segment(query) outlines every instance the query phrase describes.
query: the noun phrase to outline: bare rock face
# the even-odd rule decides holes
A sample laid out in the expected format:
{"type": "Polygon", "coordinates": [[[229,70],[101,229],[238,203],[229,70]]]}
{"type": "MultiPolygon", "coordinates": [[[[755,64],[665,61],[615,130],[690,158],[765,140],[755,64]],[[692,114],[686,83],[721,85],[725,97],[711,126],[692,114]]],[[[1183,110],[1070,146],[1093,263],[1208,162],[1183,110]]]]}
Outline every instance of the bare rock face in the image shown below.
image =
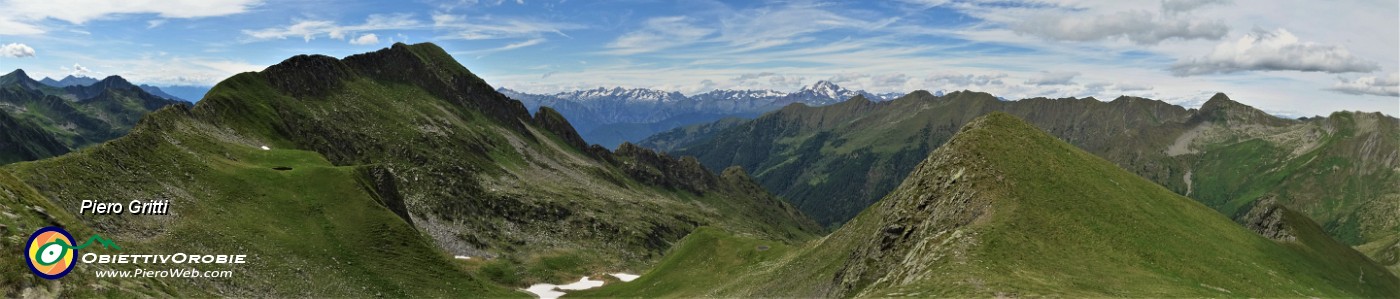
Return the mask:
{"type": "Polygon", "coordinates": [[[537,125],[551,132],[558,136],[570,145],[580,150],[588,150],[588,143],[580,136],[571,123],[555,110],[549,107],[542,106],[537,111],[532,121],[537,125]]]}
{"type": "Polygon", "coordinates": [[[1269,239],[1281,242],[1289,242],[1296,241],[1297,237],[1291,230],[1285,218],[1286,208],[1279,204],[1274,195],[1269,195],[1257,201],[1249,211],[1236,220],[1247,228],[1269,239]]]}
{"type": "Polygon", "coordinates": [[[336,58],[322,55],[298,55],[265,69],[266,77],[270,84],[297,97],[323,96],[329,91],[340,87],[344,80],[352,76],[353,72],[336,58]]]}

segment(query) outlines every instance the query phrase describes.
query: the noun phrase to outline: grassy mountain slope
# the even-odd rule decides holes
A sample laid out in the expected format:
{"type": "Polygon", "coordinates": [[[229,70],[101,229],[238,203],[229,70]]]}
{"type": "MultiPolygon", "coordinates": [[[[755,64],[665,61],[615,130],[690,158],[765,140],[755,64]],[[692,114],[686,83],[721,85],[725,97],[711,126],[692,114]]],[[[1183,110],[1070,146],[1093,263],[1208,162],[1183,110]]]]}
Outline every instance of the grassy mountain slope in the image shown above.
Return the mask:
{"type": "Polygon", "coordinates": [[[160,252],[201,250],[246,252],[254,261],[231,279],[192,280],[200,289],[222,296],[508,296],[510,288],[540,281],[562,282],[580,275],[643,268],[695,227],[711,225],[757,237],[796,241],[809,239],[818,228],[785,202],[764,192],[737,169],[714,175],[691,159],[676,159],[639,148],[613,152],[585,145],[563,117],[544,108],[532,118],[520,103],[503,97],[433,44],[398,45],[378,51],[339,59],[322,56],[297,56],[257,73],[241,73],[218,84],[195,106],[172,106],[150,114],[127,136],[65,156],[7,166],[14,175],[71,213],[82,199],[171,199],[173,216],[85,216],[82,223],[116,240],[160,252]],[[457,262],[453,255],[463,255],[487,262],[457,262]]]}
{"type": "Polygon", "coordinates": [[[78,85],[63,87],[55,87],[42,84],[30,78],[20,69],[0,77],[0,112],[4,112],[16,122],[41,130],[47,137],[34,134],[7,137],[24,138],[13,141],[18,144],[43,144],[48,139],[56,139],[64,147],[41,151],[13,151],[7,147],[0,154],[0,163],[31,160],[62,154],[72,150],[103,142],[123,135],[135,125],[144,115],[162,107],[183,103],[150,94],[119,77],[112,76],[88,85],[78,85]]]}
{"type": "Polygon", "coordinates": [[[1060,140],[1006,113],[994,113],[974,120],[921,163],[897,189],[826,238],[793,247],[705,230],[687,238],[655,270],[628,284],[609,286],[579,295],[631,297],[755,296],[842,297],[952,296],[1189,297],[1239,296],[1248,297],[1392,297],[1400,294],[1400,279],[1346,246],[1323,235],[1317,225],[1289,210],[1285,228],[1299,237],[1283,241],[1270,240],[1244,228],[1202,204],[1179,195],[1060,140]],[[704,280],[719,277],[717,289],[692,289],[684,284],[707,284],[704,280]]]}
{"type": "Polygon", "coordinates": [[[14,118],[4,111],[0,111],[0,164],[22,161],[36,160],[47,157],[56,156],[67,152],[70,150],[50,134],[37,126],[25,121],[14,118]]]}
{"type": "Polygon", "coordinates": [[[1105,103],[1094,99],[1028,99],[1007,102],[981,92],[955,92],[939,98],[921,90],[890,102],[872,102],[860,98],[825,107],[790,106],[746,123],[726,126],[717,132],[677,130],[656,135],[641,145],[669,150],[676,155],[694,155],[705,165],[714,169],[736,165],[751,170],[756,180],[773,192],[791,199],[804,212],[825,225],[837,226],[891,191],[922,157],[945,142],[962,124],[988,112],[1001,111],[1020,117],[1057,137],[1176,192],[1198,200],[1232,217],[1253,201],[1268,194],[1278,195],[1280,202],[1317,220],[1331,235],[1350,245],[1360,245],[1400,233],[1400,183],[1400,120],[1375,113],[1338,112],[1328,117],[1297,120],[1279,119],[1218,94],[1199,109],[1188,109],[1153,100],[1125,96],[1105,103]]]}
{"type": "Polygon", "coordinates": [[[207,294],[196,289],[181,290],[154,279],[137,278],[114,281],[110,280],[104,281],[95,278],[95,271],[115,269],[104,265],[86,265],[76,268],[62,280],[46,280],[29,273],[24,256],[16,253],[24,248],[31,232],[46,226],[58,226],[66,228],[75,238],[84,238],[94,234],[93,230],[83,225],[81,221],[5,171],[0,171],[0,241],[1,247],[15,250],[7,252],[0,262],[0,293],[10,298],[23,297],[56,297],[62,294],[76,297],[119,296],[143,295],[152,296],[176,293],[198,296],[207,294]]]}

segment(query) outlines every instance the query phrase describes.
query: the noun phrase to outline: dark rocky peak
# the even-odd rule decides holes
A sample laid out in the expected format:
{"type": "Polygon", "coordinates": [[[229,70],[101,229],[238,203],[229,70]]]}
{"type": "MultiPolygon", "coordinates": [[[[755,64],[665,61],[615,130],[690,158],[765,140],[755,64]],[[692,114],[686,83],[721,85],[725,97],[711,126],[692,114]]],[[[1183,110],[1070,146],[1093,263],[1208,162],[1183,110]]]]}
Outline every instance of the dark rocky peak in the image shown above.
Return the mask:
{"type": "Polygon", "coordinates": [[[567,119],[551,107],[545,106],[541,106],[535,114],[532,120],[534,124],[552,133],[560,138],[570,145],[580,150],[588,150],[588,145],[584,139],[579,135],[574,127],[569,123],[567,119]]]}
{"type": "Polygon", "coordinates": [[[938,96],[926,90],[916,90],[900,98],[928,99],[934,99],[938,96]]]}
{"type": "Polygon", "coordinates": [[[340,87],[344,80],[350,78],[354,74],[346,65],[336,58],[322,55],[297,55],[265,69],[262,73],[268,82],[279,89],[296,97],[321,96],[333,89],[340,87]]]}
{"type": "Polygon", "coordinates": [[[653,151],[633,144],[629,142],[623,142],[618,148],[614,155],[621,162],[619,167],[630,176],[640,181],[673,189],[684,190],[697,194],[702,194],[717,187],[717,177],[711,173],[694,157],[688,156],[676,159],[666,154],[653,151]]]}
{"type": "Polygon", "coordinates": [[[21,69],[16,69],[15,71],[0,77],[0,86],[7,86],[13,84],[18,84],[27,89],[36,89],[42,84],[29,77],[25,71],[21,69]]]}
{"type": "Polygon", "coordinates": [[[1231,107],[1244,105],[1230,99],[1225,93],[1218,92],[1202,105],[1201,111],[1211,111],[1225,109],[1231,107]]]}
{"type": "Polygon", "coordinates": [[[411,45],[396,42],[393,46],[373,52],[349,56],[343,60],[346,65],[363,75],[382,81],[399,82],[417,86],[441,98],[478,111],[519,132],[525,133],[524,125],[520,121],[532,121],[529,112],[520,101],[510,99],[462,66],[443,49],[432,43],[422,43],[411,45]]]}
{"type": "Polygon", "coordinates": [[[138,88],[136,86],[125,79],[121,77],[116,75],[112,75],[107,77],[102,80],[94,84],[101,86],[105,88],[112,88],[125,89],[138,88]]]}
{"type": "Polygon", "coordinates": [[[1254,203],[1253,207],[1249,211],[1235,220],[1247,228],[1269,239],[1281,242],[1291,242],[1297,240],[1297,236],[1292,230],[1292,225],[1287,218],[1288,209],[1277,202],[1276,197],[1272,195],[1268,195],[1254,203]]]}
{"type": "Polygon", "coordinates": [[[34,80],[28,76],[26,72],[22,69],[17,69],[3,76],[3,78],[11,80],[15,80],[21,78],[29,80],[34,80]]]}
{"type": "Polygon", "coordinates": [[[1275,125],[1285,125],[1290,121],[1276,117],[1250,106],[1231,100],[1228,96],[1223,93],[1217,93],[1204,103],[1197,113],[1197,118],[1201,120],[1213,121],[1228,124],[1252,124],[1275,125]]]}
{"type": "Polygon", "coordinates": [[[981,103],[990,105],[999,102],[999,98],[989,93],[981,92],[977,92],[966,90],[958,91],[946,94],[943,98],[958,103],[966,104],[981,103]]]}

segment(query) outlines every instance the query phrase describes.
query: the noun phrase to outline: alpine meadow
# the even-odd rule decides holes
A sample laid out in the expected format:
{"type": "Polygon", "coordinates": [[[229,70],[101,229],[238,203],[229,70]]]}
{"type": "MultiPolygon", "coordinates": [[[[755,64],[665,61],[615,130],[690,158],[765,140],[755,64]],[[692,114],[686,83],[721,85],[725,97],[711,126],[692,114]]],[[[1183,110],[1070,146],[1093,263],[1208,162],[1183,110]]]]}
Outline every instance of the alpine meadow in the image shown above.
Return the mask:
{"type": "Polygon", "coordinates": [[[1400,298],[1400,38],[1400,3],[1393,1],[1107,0],[681,1],[240,0],[123,2],[0,0],[0,249],[0,295],[9,298],[253,297],[373,298],[1036,298],[1400,298]]]}

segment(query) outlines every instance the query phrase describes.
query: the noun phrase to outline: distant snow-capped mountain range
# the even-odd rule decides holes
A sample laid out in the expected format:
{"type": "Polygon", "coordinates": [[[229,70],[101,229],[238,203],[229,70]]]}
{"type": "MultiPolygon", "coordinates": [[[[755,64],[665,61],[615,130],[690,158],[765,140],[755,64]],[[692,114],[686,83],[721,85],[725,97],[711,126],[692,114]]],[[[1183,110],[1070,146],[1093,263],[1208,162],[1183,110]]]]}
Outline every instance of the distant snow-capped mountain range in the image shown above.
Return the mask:
{"type": "Polygon", "coordinates": [[[729,114],[738,113],[760,113],[770,111],[794,103],[801,103],[811,106],[829,105],[847,100],[858,95],[873,101],[887,101],[903,95],[903,93],[887,93],[879,94],[845,88],[828,81],[820,81],[791,93],[769,90],[718,90],[687,96],[678,92],[641,88],[600,88],[550,94],[534,94],[516,91],[505,87],[497,88],[499,92],[521,101],[532,110],[542,106],[551,106],[572,120],[575,116],[563,111],[576,107],[616,116],[599,119],[605,123],[642,123],[660,121],[677,113],[696,112],[729,114]]]}
{"type": "Polygon", "coordinates": [[[551,107],[565,116],[587,141],[611,147],[626,141],[638,141],[655,133],[686,125],[710,122],[728,117],[750,118],[795,103],[800,103],[810,106],[820,106],[838,103],[860,95],[872,101],[888,101],[903,95],[902,93],[872,93],[861,90],[850,90],[828,81],[819,81],[792,93],[769,90],[718,90],[687,96],[678,92],[639,88],[603,88],[546,94],[534,94],[521,92],[502,87],[497,90],[509,97],[522,101],[532,112],[543,106],[551,107]]]}

